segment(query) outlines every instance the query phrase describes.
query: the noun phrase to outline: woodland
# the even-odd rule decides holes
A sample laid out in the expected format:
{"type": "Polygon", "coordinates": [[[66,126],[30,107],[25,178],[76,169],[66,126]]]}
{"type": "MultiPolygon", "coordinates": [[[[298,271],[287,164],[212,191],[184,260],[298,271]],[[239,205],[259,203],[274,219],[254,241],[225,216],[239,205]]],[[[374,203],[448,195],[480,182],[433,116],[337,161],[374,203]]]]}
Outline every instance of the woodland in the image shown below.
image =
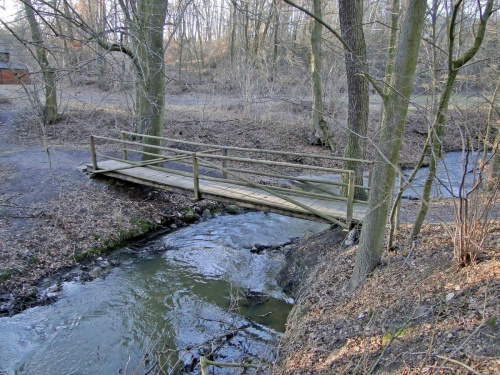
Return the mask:
{"type": "MultiPolygon", "coordinates": [[[[296,267],[315,254],[290,291],[296,300],[275,364],[268,370],[277,373],[434,373],[492,374],[500,372],[499,300],[500,272],[499,232],[500,134],[500,3],[496,0],[98,0],[17,0],[0,4],[0,52],[9,52],[10,60],[28,65],[28,78],[18,74],[19,84],[0,88],[0,105],[6,117],[0,119],[15,125],[10,135],[18,147],[42,147],[50,160],[53,147],[87,151],[90,133],[111,136],[126,131],[152,136],[143,138],[143,162],[156,157],[161,136],[226,145],[346,157],[340,167],[354,171],[356,185],[363,186],[370,175],[370,189],[356,188],[355,198],[368,201],[363,225],[352,227],[349,240],[334,240],[324,233],[294,243],[296,267]],[[461,153],[459,166],[446,166],[448,152],[461,153]],[[450,169],[458,169],[460,178],[455,187],[449,184],[450,169]],[[434,185],[448,192],[445,198],[433,196],[434,185]],[[421,171],[425,171],[418,190],[413,183],[421,171]]],[[[102,248],[117,246],[121,240],[118,231],[135,229],[130,219],[111,212],[98,219],[74,208],[112,199],[147,222],[144,233],[165,225],[182,225],[172,213],[190,204],[186,197],[154,192],[150,209],[139,208],[143,192],[134,195],[123,186],[115,186],[110,199],[102,188],[83,186],[77,193],[64,191],[30,209],[22,208],[9,181],[11,170],[2,162],[0,200],[1,248],[0,280],[5,301],[29,300],[30,288],[48,274],[75,264],[75,242],[80,250],[92,247],[91,235],[107,225],[110,229],[99,234],[102,248]],[[27,215],[38,222],[39,234],[16,232],[16,217],[27,215]],[[45,249],[36,265],[26,260],[27,249],[45,249]]],[[[315,165],[324,166],[324,160],[314,160],[315,165]]]]}

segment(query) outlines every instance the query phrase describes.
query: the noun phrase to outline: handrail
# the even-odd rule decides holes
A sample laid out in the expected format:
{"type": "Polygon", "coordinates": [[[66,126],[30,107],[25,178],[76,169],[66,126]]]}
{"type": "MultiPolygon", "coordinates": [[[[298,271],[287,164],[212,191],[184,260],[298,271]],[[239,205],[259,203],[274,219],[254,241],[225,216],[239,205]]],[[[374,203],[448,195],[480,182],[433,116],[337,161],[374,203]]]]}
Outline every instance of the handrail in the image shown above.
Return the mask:
{"type": "MultiPolygon", "coordinates": [[[[345,224],[339,220],[332,217],[312,208],[305,205],[289,197],[287,197],[277,192],[267,188],[266,186],[260,185],[244,177],[240,176],[235,173],[226,170],[227,173],[243,181],[247,182],[247,183],[264,191],[279,198],[289,202],[326,220],[346,228],[346,224],[345,224]]],[[[212,164],[213,168],[217,168],[218,169],[223,170],[224,168],[215,164],[205,161],[209,164],[212,164]]]]}
{"type": "Polygon", "coordinates": [[[218,155],[203,155],[204,158],[207,158],[223,160],[234,161],[253,164],[290,167],[300,169],[306,169],[313,170],[330,172],[339,173],[346,173],[350,172],[350,170],[335,168],[322,167],[314,166],[306,164],[302,164],[283,162],[265,160],[244,158],[237,157],[233,157],[218,155]]]}
{"type": "MultiPolygon", "coordinates": [[[[305,210],[330,222],[340,225],[345,229],[349,229],[353,220],[354,203],[361,201],[354,199],[355,188],[368,189],[370,188],[355,183],[355,172],[351,170],[324,167],[302,164],[276,161],[227,156],[227,150],[235,150],[270,153],[275,154],[313,157],[317,155],[283,152],[268,150],[248,149],[233,147],[220,146],[220,149],[213,149],[219,145],[202,144],[194,142],[175,140],[169,138],[149,136],[123,131],[121,139],[94,135],[90,135],[90,146],[94,173],[112,172],[135,167],[143,167],[155,169],[160,169],[176,174],[189,176],[193,178],[194,201],[201,199],[199,165],[222,171],[222,178],[207,176],[203,175],[203,179],[220,181],[255,187],[305,210]],[[245,173],[280,178],[284,178],[311,183],[324,183],[347,187],[347,197],[341,197],[333,195],[327,197],[323,194],[300,192],[293,189],[273,187],[260,184],[238,174],[245,173]],[[274,173],[255,171],[238,168],[227,168],[228,161],[273,167],[279,166],[283,167],[348,174],[347,183],[325,180],[292,176],[273,170],[274,173]],[[127,141],[123,134],[134,134],[139,136],[190,144],[200,145],[213,148],[197,152],[181,150],[176,148],[156,145],[146,145],[151,148],[162,151],[166,151],[179,155],[167,157],[159,151],[159,155],[124,147],[127,145],[144,146],[142,142],[127,141]],[[294,195],[307,195],[327,198],[347,202],[345,223],[329,215],[315,209],[288,196],[279,193],[279,191],[294,195]],[[123,159],[96,153],[95,139],[105,140],[122,144],[123,159]],[[159,162],[174,161],[179,161],[183,160],[192,165],[192,173],[169,169],[157,166],[159,162]],[[114,160],[123,161],[131,165],[98,171],[97,158],[108,158],[114,160]],[[141,162],[128,161],[128,152],[132,152],[150,156],[156,156],[158,159],[141,162]],[[228,174],[243,182],[232,181],[227,179],[228,174]],[[222,166],[206,159],[222,160],[222,166]],[[223,155],[215,155],[211,153],[221,151],[223,155]]],[[[325,159],[340,160],[341,158],[318,155],[316,156],[325,159]]],[[[366,162],[360,159],[351,159],[361,162],[366,162]]]]}
{"type": "MultiPolygon", "coordinates": [[[[145,146],[143,143],[130,141],[125,141],[120,139],[116,139],[108,137],[93,135],[91,135],[91,139],[97,139],[106,140],[122,144],[126,144],[137,145],[142,147],[145,146]]],[[[185,155],[190,155],[194,153],[195,152],[187,151],[168,147],[153,145],[149,145],[149,143],[146,147],[160,150],[169,151],[185,155]]]]}
{"type": "Polygon", "coordinates": [[[197,146],[205,147],[224,148],[228,150],[249,152],[260,153],[264,153],[280,155],[295,156],[307,157],[319,159],[325,159],[342,161],[346,161],[357,162],[367,164],[373,164],[373,161],[368,160],[364,159],[350,158],[340,157],[328,155],[315,154],[311,154],[292,152],[287,152],[274,150],[260,149],[245,148],[239,147],[210,144],[206,144],[198,142],[188,141],[171,138],[154,136],[130,132],[122,131],[124,134],[147,138],[165,140],[171,142],[181,143],[186,144],[197,146]]]}
{"type": "MultiPolygon", "coordinates": [[[[319,167],[306,164],[291,163],[265,160],[244,158],[204,154],[203,157],[208,158],[249,163],[265,165],[290,167],[300,169],[305,169],[338,173],[348,173],[350,170],[335,168],[319,167]]],[[[169,147],[153,145],[148,144],[147,147],[150,148],[182,154],[187,155],[191,155],[196,152],[182,150],[169,147]]],[[[107,137],[92,135],[91,137],[98,139],[112,141],[117,143],[144,146],[142,143],[130,141],[124,141],[120,139],[116,139],[107,137]]]]}

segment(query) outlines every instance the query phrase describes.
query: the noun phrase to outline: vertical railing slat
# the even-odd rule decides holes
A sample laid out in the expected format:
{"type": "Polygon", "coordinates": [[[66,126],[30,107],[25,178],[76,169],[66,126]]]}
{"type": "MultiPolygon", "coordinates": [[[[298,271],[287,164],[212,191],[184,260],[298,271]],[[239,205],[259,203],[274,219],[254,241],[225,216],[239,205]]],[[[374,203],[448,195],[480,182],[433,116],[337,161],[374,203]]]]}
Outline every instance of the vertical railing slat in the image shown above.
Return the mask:
{"type": "Polygon", "coordinates": [[[353,171],[349,171],[348,174],[349,178],[348,179],[348,194],[346,221],[347,226],[347,230],[349,230],[352,222],[353,216],[353,209],[355,190],[355,175],[353,171]]]}
{"type": "MultiPolygon", "coordinates": [[[[126,144],[124,143],[122,143],[122,147],[123,157],[125,160],[128,160],[128,156],[126,148],[126,144]]],[[[126,141],[126,135],[123,131],[121,134],[122,141],[126,141]]]]}
{"type": "Polygon", "coordinates": [[[92,163],[94,170],[96,170],[98,169],[97,164],[97,159],[95,145],[95,140],[93,136],[91,134],[90,139],[90,145],[91,153],[92,163]]]}
{"type": "MultiPolygon", "coordinates": [[[[226,147],[224,147],[226,146],[222,147],[222,156],[227,157],[228,153],[228,151],[226,147]]],[[[222,168],[225,169],[227,168],[228,160],[224,159],[222,161],[222,168]]],[[[228,175],[226,171],[224,169],[222,173],[222,178],[224,179],[228,179],[228,175]]]]}
{"type": "Polygon", "coordinates": [[[196,201],[200,200],[199,183],[198,161],[197,158],[196,153],[192,154],[193,171],[193,175],[194,193],[194,200],[196,201]]]}

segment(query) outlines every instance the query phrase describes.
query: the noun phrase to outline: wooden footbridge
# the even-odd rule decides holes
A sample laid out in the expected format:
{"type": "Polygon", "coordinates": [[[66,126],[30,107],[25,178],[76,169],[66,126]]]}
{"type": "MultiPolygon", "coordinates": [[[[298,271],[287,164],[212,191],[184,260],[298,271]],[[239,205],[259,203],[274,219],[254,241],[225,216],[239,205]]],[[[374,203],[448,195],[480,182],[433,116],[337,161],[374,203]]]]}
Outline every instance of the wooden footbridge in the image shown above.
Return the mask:
{"type": "Polygon", "coordinates": [[[330,156],[224,146],[160,137],[156,137],[127,132],[122,132],[121,137],[115,138],[93,135],[90,139],[92,164],[88,165],[88,169],[92,176],[100,175],[167,190],[191,191],[194,195],[194,200],[205,198],[259,210],[274,212],[285,215],[336,224],[348,230],[353,223],[362,222],[366,209],[366,202],[354,198],[355,189],[370,189],[355,184],[354,171],[304,164],[305,159],[325,159],[333,163],[351,160],[371,165],[370,161],[330,156]],[[347,183],[319,177],[302,177],[298,175],[305,172],[312,173],[322,173],[347,175],[347,183]],[[114,145],[114,152],[99,153],[95,150],[103,144],[108,148],[114,145]],[[347,189],[347,197],[340,196],[339,192],[341,188],[347,189]],[[147,155],[152,160],[140,161],[142,155],[147,155]],[[296,162],[281,161],[291,159],[296,162]]]}

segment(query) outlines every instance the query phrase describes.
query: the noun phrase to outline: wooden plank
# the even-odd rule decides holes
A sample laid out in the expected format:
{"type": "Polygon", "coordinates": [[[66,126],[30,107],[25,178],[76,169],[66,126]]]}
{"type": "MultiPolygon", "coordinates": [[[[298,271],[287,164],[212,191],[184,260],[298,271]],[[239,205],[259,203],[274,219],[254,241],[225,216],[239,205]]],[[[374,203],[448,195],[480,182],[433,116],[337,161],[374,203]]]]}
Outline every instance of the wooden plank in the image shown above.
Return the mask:
{"type": "MultiPolygon", "coordinates": [[[[235,201],[242,206],[280,213],[298,217],[311,219],[316,216],[306,210],[287,201],[256,188],[215,181],[199,180],[199,192],[208,198],[234,203],[235,201]]],[[[103,173],[111,177],[168,190],[193,191],[193,178],[157,171],[142,167],[135,167],[129,169],[107,173],[103,173]]],[[[304,205],[310,206],[326,215],[346,220],[346,202],[309,197],[295,196],[294,199],[304,205]]],[[[366,204],[356,203],[353,206],[352,220],[359,222],[365,217],[366,204]]],[[[109,169],[127,165],[121,162],[108,160],[99,163],[99,169],[109,169]]],[[[326,221],[316,217],[316,221],[326,221]]]]}

